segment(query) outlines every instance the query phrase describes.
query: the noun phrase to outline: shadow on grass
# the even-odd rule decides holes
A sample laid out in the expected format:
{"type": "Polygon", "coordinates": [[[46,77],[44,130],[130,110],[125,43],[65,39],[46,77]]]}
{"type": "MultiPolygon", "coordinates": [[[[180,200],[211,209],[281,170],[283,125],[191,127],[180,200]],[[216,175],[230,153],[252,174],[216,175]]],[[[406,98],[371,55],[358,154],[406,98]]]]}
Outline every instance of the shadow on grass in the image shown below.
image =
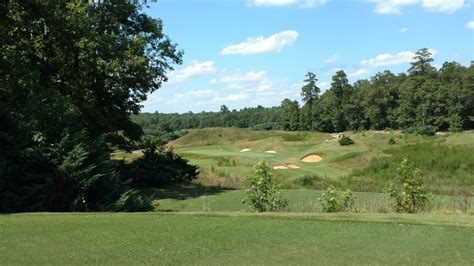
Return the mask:
{"type": "Polygon", "coordinates": [[[147,189],[142,191],[145,196],[151,197],[155,200],[169,199],[182,200],[197,198],[203,196],[207,196],[216,195],[228,191],[233,190],[231,189],[216,187],[209,187],[198,185],[193,184],[193,185],[170,186],[162,188],[153,188],[147,189]]]}

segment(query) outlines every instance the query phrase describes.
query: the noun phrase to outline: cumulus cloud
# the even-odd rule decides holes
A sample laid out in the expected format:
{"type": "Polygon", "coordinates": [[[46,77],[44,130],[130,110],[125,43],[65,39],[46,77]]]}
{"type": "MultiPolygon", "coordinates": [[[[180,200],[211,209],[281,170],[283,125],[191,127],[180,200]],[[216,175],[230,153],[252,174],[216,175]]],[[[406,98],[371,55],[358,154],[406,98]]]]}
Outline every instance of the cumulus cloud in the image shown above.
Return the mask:
{"type": "Polygon", "coordinates": [[[465,0],[370,0],[369,2],[375,3],[375,7],[374,11],[379,14],[400,14],[403,6],[413,5],[417,4],[422,6],[425,10],[433,12],[439,12],[452,13],[465,6],[465,0]]]}
{"type": "MultiPolygon", "coordinates": [[[[396,54],[384,53],[376,56],[376,57],[361,61],[359,65],[363,68],[375,68],[385,66],[404,64],[413,62],[413,57],[415,56],[415,52],[409,51],[403,51],[396,54]]],[[[429,49],[429,51],[433,56],[438,52],[434,49],[429,49]]]]}
{"type": "Polygon", "coordinates": [[[247,5],[254,7],[270,7],[274,6],[278,7],[285,6],[296,6],[302,8],[314,8],[325,4],[329,1],[327,0],[249,0],[247,5]]]}
{"type": "Polygon", "coordinates": [[[368,67],[378,67],[385,66],[402,64],[406,63],[410,63],[415,54],[414,52],[408,51],[403,51],[393,55],[388,53],[381,54],[376,56],[376,57],[361,61],[360,65],[368,67]]]}
{"type": "Polygon", "coordinates": [[[247,55],[264,53],[275,52],[279,52],[282,48],[286,46],[291,46],[295,42],[299,35],[297,31],[291,30],[276,33],[268,37],[259,36],[261,37],[249,37],[246,41],[236,44],[230,45],[226,47],[221,51],[221,55],[247,55]]]}
{"type": "Polygon", "coordinates": [[[472,21],[470,21],[465,24],[465,27],[468,29],[474,30],[474,20],[472,21]]]}
{"type": "Polygon", "coordinates": [[[169,79],[168,83],[178,83],[183,82],[193,77],[194,77],[211,74],[215,73],[216,71],[214,67],[215,62],[213,61],[206,61],[202,62],[196,61],[192,61],[189,65],[182,69],[173,71],[169,73],[168,77],[169,79]]]}

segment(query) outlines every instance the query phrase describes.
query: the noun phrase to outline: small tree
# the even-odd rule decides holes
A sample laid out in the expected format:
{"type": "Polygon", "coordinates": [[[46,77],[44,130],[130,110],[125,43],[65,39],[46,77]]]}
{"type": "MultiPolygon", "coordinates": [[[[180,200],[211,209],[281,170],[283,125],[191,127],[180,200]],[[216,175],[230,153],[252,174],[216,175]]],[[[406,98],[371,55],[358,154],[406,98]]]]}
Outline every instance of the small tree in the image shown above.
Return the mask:
{"type": "Polygon", "coordinates": [[[390,184],[389,190],[389,194],[391,198],[395,201],[395,210],[398,212],[415,213],[421,210],[426,207],[429,203],[429,199],[426,192],[423,188],[423,182],[419,175],[418,171],[408,164],[407,159],[402,160],[397,168],[399,175],[396,182],[399,184],[390,184]]]}
{"type": "Polygon", "coordinates": [[[450,117],[449,122],[449,131],[453,133],[457,133],[462,131],[463,126],[463,122],[461,117],[457,114],[454,114],[450,117]]]}
{"type": "Polygon", "coordinates": [[[272,174],[270,168],[266,162],[263,161],[254,166],[254,171],[251,175],[247,177],[246,182],[246,196],[243,200],[242,203],[247,205],[254,210],[258,212],[269,212],[282,210],[288,206],[288,200],[282,198],[282,194],[272,182],[272,174]]]}

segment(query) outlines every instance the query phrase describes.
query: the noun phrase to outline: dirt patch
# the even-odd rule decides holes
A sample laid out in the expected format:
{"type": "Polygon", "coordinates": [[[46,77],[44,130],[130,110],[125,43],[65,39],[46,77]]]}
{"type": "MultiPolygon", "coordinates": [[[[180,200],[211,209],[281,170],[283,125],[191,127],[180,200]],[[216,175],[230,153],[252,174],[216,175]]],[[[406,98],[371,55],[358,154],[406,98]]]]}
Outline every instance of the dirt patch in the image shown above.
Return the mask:
{"type": "Polygon", "coordinates": [[[269,151],[264,151],[264,153],[272,154],[276,154],[278,152],[271,150],[267,150],[269,151]]]}
{"type": "Polygon", "coordinates": [[[297,169],[302,168],[300,166],[293,164],[287,164],[286,166],[290,169],[297,169]]]}
{"type": "Polygon", "coordinates": [[[273,166],[274,171],[275,170],[278,170],[289,169],[287,166],[283,165],[277,165],[273,166]]]}
{"type": "Polygon", "coordinates": [[[301,161],[309,163],[313,163],[320,162],[323,158],[318,155],[309,155],[301,159],[301,161]]]}
{"type": "Polygon", "coordinates": [[[241,149],[240,152],[246,152],[251,151],[251,149],[245,148],[246,149],[241,149]]]}

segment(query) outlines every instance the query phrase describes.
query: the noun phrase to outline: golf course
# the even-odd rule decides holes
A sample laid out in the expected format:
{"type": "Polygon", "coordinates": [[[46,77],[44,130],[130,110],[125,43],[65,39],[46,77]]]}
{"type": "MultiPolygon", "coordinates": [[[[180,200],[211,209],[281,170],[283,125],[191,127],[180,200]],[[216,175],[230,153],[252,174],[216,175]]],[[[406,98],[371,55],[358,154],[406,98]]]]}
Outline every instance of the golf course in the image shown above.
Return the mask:
{"type": "Polygon", "coordinates": [[[174,1],[170,0],[32,1],[7,0],[0,3],[0,265],[414,265],[474,265],[474,0],[282,0],[174,1]]]}

